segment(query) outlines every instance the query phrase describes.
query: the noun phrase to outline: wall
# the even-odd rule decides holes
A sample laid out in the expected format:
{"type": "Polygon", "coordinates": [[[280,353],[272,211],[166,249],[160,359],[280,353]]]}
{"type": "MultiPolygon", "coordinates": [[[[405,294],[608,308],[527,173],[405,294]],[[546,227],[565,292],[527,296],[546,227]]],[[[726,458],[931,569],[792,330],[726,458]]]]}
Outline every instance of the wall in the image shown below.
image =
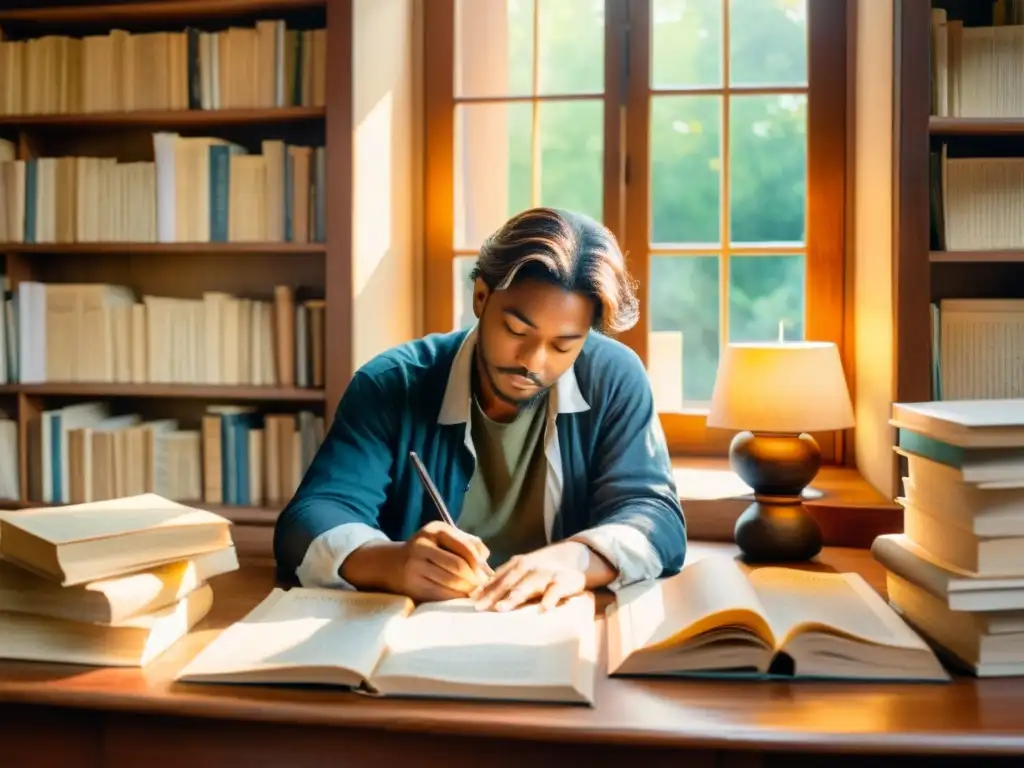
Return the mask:
{"type": "Polygon", "coordinates": [[[892,274],[893,108],[893,0],[861,0],[857,4],[854,166],[855,180],[854,211],[854,317],[856,465],[863,477],[887,497],[893,485],[892,431],[888,424],[894,392],[893,289],[892,274]]]}
{"type": "Polygon", "coordinates": [[[422,69],[414,60],[420,48],[414,44],[414,30],[418,22],[417,0],[354,0],[353,5],[353,193],[354,219],[353,223],[354,357],[357,368],[381,351],[417,336],[420,328],[419,270],[418,185],[419,173],[416,166],[419,126],[419,91],[413,76],[422,69]]]}

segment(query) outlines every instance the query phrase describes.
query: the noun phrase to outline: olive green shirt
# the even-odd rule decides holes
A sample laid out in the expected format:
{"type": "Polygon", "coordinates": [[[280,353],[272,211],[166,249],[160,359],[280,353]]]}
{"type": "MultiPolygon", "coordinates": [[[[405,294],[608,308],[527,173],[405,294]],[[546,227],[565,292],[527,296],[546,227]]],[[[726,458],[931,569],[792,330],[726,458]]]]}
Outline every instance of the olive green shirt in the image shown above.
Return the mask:
{"type": "Polygon", "coordinates": [[[458,523],[460,529],[480,537],[490,550],[489,564],[495,569],[512,556],[532,551],[547,544],[544,517],[544,499],[546,468],[543,437],[547,412],[547,399],[543,398],[522,410],[512,422],[503,423],[488,419],[474,397],[472,412],[471,436],[477,457],[476,467],[469,484],[458,523]]]}

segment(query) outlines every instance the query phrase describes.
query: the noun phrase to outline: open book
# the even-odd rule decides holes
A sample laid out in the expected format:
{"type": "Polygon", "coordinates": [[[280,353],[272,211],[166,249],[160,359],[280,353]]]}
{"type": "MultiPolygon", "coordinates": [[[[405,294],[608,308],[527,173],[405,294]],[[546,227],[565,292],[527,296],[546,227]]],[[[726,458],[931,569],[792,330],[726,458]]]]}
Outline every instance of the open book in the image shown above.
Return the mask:
{"type": "Polygon", "coordinates": [[[749,570],[732,558],[711,556],[688,565],[677,575],[663,580],[639,583],[621,590],[607,615],[610,675],[659,675],[784,677],[858,679],[947,680],[949,676],[929,647],[859,575],[812,572],[771,566],[749,570]]]}
{"type": "Polygon", "coordinates": [[[375,695],[543,701],[592,704],[597,650],[593,596],[583,594],[546,613],[531,605],[508,613],[478,611],[468,599],[416,605],[408,598],[394,595],[325,589],[295,588],[288,590],[276,589],[243,619],[227,628],[178,673],[177,680],[194,682],[339,685],[375,695]]]}

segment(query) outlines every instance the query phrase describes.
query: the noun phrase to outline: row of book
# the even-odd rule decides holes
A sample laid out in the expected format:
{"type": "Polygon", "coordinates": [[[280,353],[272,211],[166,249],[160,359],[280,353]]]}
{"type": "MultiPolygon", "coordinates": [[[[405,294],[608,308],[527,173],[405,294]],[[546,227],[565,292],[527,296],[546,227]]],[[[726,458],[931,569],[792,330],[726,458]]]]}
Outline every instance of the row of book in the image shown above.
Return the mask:
{"type": "Polygon", "coordinates": [[[235,26],[214,32],[191,28],[185,30],[136,33],[115,29],[106,34],[77,37],[52,35],[31,39],[0,42],[0,115],[68,114],[160,110],[260,108],[325,105],[326,33],[324,29],[289,29],[283,20],[261,20],[252,27],[235,26]]]}
{"type": "Polygon", "coordinates": [[[276,285],[272,299],[240,297],[217,291],[205,291],[199,299],[135,295],[127,286],[98,283],[46,283],[23,281],[5,299],[4,311],[0,313],[0,381],[26,383],[65,382],[266,386],[323,388],[325,371],[325,305],[323,299],[297,299],[291,286],[276,285]]]}
{"type": "Polygon", "coordinates": [[[893,405],[892,425],[898,429],[898,452],[906,458],[907,474],[903,479],[904,532],[877,537],[871,553],[886,569],[889,601],[954,667],[984,677],[1024,675],[1024,399],[950,401],[893,405]]]}
{"type": "Polygon", "coordinates": [[[326,241],[326,157],[324,148],[290,145],[280,140],[263,140],[260,154],[250,154],[246,147],[219,138],[182,136],[162,131],[153,135],[153,161],[122,162],[110,157],[71,156],[18,159],[12,142],[0,139],[0,243],[165,242],[285,242],[304,243],[326,241]]]}
{"type": "Polygon", "coordinates": [[[946,9],[933,7],[931,21],[931,58],[932,114],[945,117],[1024,117],[1024,65],[1024,10],[1013,0],[998,0],[993,26],[965,26],[962,20],[949,18],[946,9]]]}
{"type": "Polygon", "coordinates": [[[29,499],[48,504],[83,503],[153,492],[175,501],[248,506],[281,506],[291,498],[324,438],[325,420],[309,411],[294,413],[260,413],[254,406],[210,405],[203,412],[197,429],[174,418],[145,419],[136,413],[118,413],[106,401],[89,401],[43,410],[29,422],[28,451],[29,499]]]}
{"type": "Polygon", "coordinates": [[[18,510],[0,514],[0,658],[106,666],[141,667],[175,647],[211,611],[214,595],[213,578],[238,570],[239,563],[229,521],[220,515],[179,504],[151,493],[104,502],[56,508],[18,510]]]}
{"type": "Polygon", "coordinates": [[[937,400],[1010,399],[1024,397],[1024,299],[944,299],[931,304],[932,362],[932,399],[937,400]]]}

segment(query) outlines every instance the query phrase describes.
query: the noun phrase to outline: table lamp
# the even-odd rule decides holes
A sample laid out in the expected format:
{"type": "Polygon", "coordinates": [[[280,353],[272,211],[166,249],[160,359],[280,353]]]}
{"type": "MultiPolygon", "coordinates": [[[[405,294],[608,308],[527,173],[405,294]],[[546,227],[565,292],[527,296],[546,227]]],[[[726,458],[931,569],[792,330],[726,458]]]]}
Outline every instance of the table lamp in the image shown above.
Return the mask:
{"type": "Polygon", "coordinates": [[[838,350],[831,342],[729,343],[720,361],[706,426],[739,430],[731,442],[729,454],[732,470],[753,489],[755,500],[737,520],[733,538],[748,561],[808,561],[820,552],[822,541],[820,529],[803,504],[804,490],[820,470],[821,454],[817,442],[808,432],[846,429],[854,425],[853,411],[838,350]]]}

